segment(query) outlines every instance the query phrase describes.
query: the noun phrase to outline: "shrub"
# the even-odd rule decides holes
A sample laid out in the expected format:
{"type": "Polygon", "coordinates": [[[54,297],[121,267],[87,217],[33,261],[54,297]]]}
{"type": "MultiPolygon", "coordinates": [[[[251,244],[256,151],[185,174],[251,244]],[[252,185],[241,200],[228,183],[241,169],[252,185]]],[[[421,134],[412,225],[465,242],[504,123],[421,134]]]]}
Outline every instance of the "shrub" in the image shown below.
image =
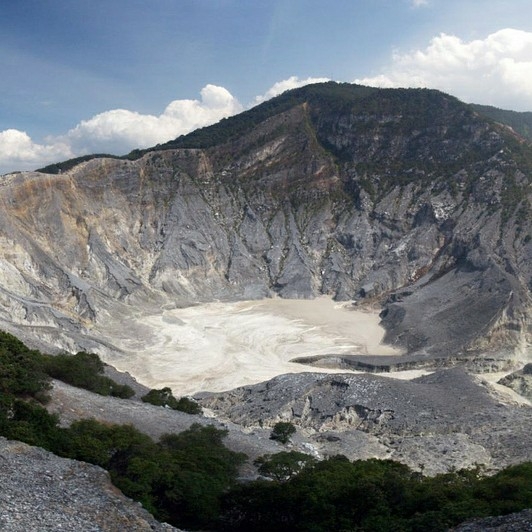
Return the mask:
{"type": "Polygon", "coordinates": [[[22,397],[31,397],[42,401],[46,400],[45,393],[49,388],[49,379],[44,370],[42,356],[38,351],[31,350],[15,337],[8,333],[0,332],[0,394],[9,395],[14,395],[22,397]]]}
{"type": "Polygon", "coordinates": [[[286,444],[290,441],[290,437],[296,432],[295,426],[290,422],[279,422],[274,425],[270,437],[270,439],[286,444]]]}
{"type": "Polygon", "coordinates": [[[255,460],[254,463],[258,468],[259,473],[265,477],[282,482],[287,481],[299,473],[308,465],[315,463],[316,459],[307,454],[295,451],[277,453],[273,455],[265,455],[255,460]]]}
{"type": "Polygon", "coordinates": [[[162,406],[187,413],[192,414],[201,414],[202,410],[200,406],[194,401],[186,397],[181,397],[179,400],[174,397],[170,388],[168,386],[161,389],[153,389],[141,398],[143,402],[146,402],[158,406],[162,406]]]}

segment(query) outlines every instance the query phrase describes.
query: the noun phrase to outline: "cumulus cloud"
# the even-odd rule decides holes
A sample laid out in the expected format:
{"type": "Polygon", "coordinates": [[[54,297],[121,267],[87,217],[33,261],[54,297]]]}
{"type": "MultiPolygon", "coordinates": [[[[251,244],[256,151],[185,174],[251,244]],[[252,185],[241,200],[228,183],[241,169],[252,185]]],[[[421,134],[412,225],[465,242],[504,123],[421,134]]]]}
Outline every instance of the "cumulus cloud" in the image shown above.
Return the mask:
{"type": "Polygon", "coordinates": [[[124,154],[135,148],[143,148],[168,141],[197,128],[209,125],[243,110],[243,105],[225,88],[209,84],[200,91],[201,100],[184,99],[172,101],[159,116],[150,115],[124,109],[109,110],[82,121],[78,125],[61,136],[47,137],[44,144],[35,143],[26,132],[10,129],[0,132],[0,174],[8,171],[33,169],[54,162],[91,153],[99,153],[124,154]]]}
{"type": "Polygon", "coordinates": [[[34,142],[26,132],[15,129],[8,129],[0,132],[0,173],[17,170],[26,170],[42,164],[40,163],[70,158],[74,156],[73,152],[68,145],[62,142],[57,142],[49,144],[39,144],[34,142]]]}
{"type": "Polygon", "coordinates": [[[261,103],[278,95],[286,91],[304,86],[310,84],[330,81],[330,78],[316,77],[309,77],[305,79],[300,79],[296,76],[291,76],[290,78],[277,82],[263,94],[255,97],[253,104],[254,105],[261,103]]]}
{"type": "MultiPolygon", "coordinates": [[[[171,101],[160,115],[142,114],[128,109],[116,109],[103,112],[81,122],[63,135],[46,137],[44,145],[34,142],[26,132],[11,129],[0,132],[0,174],[16,170],[30,170],[55,162],[91,153],[125,154],[136,148],[143,148],[166,142],[201,127],[207,126],[245,110],[240,102],[224,87],[208,84],[200,92],[201,99],[185,99],[171,101]]],[[[250,106],[260,103],[287,90],[318,82],[328,81],[328,78],[309,78],[303,79],[293,76],[275,84],[262,95],[256,97],[250,106]]]]}
{"type": "Polygon", "coordinates": [[[392,63],[377,76],[357,79],[355,83],[384,87],[421,87],[436,88],[452,94],[465,101],[492,105],[519,110],[532,111],[532,33],[513,29],[503,29],[478,40],[464,41],[453,35],[442,34],[432,39],[427,48],[406,53],[394,52],[392,63]]]}
{"type": "Polygon", "coordinates": [[[71,146],[74,151],[90,153],[100,151],[114,153],[124,153],[134,148],[143,148],[167,141],[198,128],[209,125],[241,111],[243,107],[226,88],[208,84],[201,91],[201,100],[173,100],[159,116],[142,114],[124,109],[117,109],[104,112],[82,122],[63,136],[53,140],[63,142],[71,146]]]}

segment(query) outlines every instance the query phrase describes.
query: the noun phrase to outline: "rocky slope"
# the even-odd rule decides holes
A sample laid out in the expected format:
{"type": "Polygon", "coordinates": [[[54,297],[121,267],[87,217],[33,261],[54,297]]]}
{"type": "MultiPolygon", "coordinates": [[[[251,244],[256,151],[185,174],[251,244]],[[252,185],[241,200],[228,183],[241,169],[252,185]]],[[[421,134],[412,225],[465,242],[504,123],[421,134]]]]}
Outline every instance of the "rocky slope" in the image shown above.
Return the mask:
{"type": "Polygon", "coordinates": [[[266,382],[219,393],[196,394],[208,417],[187,414],[133,400],[103,397],[54,380],[49,411],[59,415],[64,425],[83,418],[94,418],[105,423],[132,424],[155,440],[166,432],[180,432],[188,429],[193,423],[210,424],[228,431],[225,443],[231,450],[247,454],[248,460],[240,472],[244,478],[252,478],[257,474],[252,462],[260,456],[285,450],[283,445],[269,439],[272,428],[277,421],[290,421],[298,428],[290,448],[322,458],[342,454],[352,459],[391,458],[430,475],[480,465],[489,472],[514,464],[532,460],[532,409],[525,404],[515,403],[492,389],[488,383],[470,375],[460,368],[452,368],[409,381],[367,374],[354,375],[305,373],[280,376],[266,382]]]}
{"type": "Polygon", "coordinates": [[[529,219],[532,149],[508,128],[488,122],[466,105],[440,92],[421,90],[377,90],[348,85],[324,84],[293,91],[239,116],[143,154],[136,160],[98,158],[84,162],[61,174],[26,173],[5,175],[0,182],[0,326],[36,343],[68,349],[105,349],[105,342],[90,332],[95,324],[128,308],[160,308],[162,304],[223,299],[250,299],[278,294],[284,297],[308,298],[324,293],[340,299],[381,300],[388,342],[401,346],[421,361],[491,351],[498,360],[478,364],[499,367],[528,344],[532,250],[529,219]]]}
{"type": "Polygon", "coordinates": [[[527,139],[532,140],[532,112],[519,112],[504,110],[495,107],[475,104],[470,105],[475,110],[487,117],[499,123],[505,124],[509,126],[518,133],[527,139]]]}
{"type": "Polygon", "coordinates": [[[512,373],[503,378],[499,382],[499,384],[506,386],[513,390],[523,397],[532,402],[532,364],[528,363],[520,370],[512,373]]]}
{"type": "Polygon", "coordinates": [[[283,450],[283,445],[269,439],[271,431],[267,429],[250,431],[228,421],[223,422],[211,417],[189,414],[135,400],[124,400],[96,395],[88,391],[73,387],[59,381],[54,381],[49,411],[60,415],[62,426],[69,426],[72,422],[82,419],[95,419],[106,424],[121,424],[132,425],[156,441],[164,434],[181,432],[189,429],[193,424],[212,425],[219,429],[229,431],[223,443],[233,451],[246,454],[249,459],[240,471],[243,478],[256,477],[256,469],[253,465],[253,460],[265,454],[273,454],[283,450]]]}
{"type": "Polygon", "coordinates": [[[122,530],[168,532],[179,530],[169,525],[159,523],[137,503],[127,498],[111,484],[108,473],[97,466],[58,457],[41,449],[0,438],[0,473],[2,480],[2,488],[0,492],[0,529],[12,532],[43,531],[111,532],[122,530]]]}
{"type": "Polygon", "coordinates": [[[333,375],[313,374],[283,375],[267,382],[222,393],[202,395],[201,403],[215,413],[216,417],[252,429],[271,427],[278,421],[291,421],[307,439],[313,449],[324,457],[341,453],[355,460],[370,455],[398,460],[427,474],[436,474],[455,468],[469,468],[478,465],[492,471],[512,464],[532,460],[530,448],[532,429],[532,411],[529,407],[506,404],[493,394],[482,384],[458,367],[409,381],[401,381],[376,375],[333,375]]]}
{"type": "Polygon", "coordinates": [[[524,511],[503,516],[472,520],[452,529],[452,532],[530,532],[532,529],[532,510],[524,510],[524,511]]]}

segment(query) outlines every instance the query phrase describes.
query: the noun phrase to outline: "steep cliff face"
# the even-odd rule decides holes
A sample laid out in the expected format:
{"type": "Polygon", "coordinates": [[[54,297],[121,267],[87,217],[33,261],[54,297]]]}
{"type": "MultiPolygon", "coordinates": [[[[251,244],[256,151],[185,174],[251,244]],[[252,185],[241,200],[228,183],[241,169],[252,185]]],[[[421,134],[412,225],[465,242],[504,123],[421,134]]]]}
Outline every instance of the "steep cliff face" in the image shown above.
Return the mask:
{"type": "Polygon", "coordinates": [[[515,352],[529,341],[527,322],[532,274],[530,220],[530,181],[532,174],[532,149],[509,129],[486,122],[466,105],[436,91],[388,91],[327,84],[293,91],[239,116],[143,154],[137,160],[101,158],[82,163],[61,174],[26,173],[3,176],[0,182],[0,325],[30,339],[67,348],[93,348],[99,340],[91,337],[91,326],[126,305],[149,308],[217,299],[252,299],[274,295],[304,299],[327,293],[339,299],[382,302],[387,341],[405,347],[411,355],[442,357],[482,350],[515,352]]]}

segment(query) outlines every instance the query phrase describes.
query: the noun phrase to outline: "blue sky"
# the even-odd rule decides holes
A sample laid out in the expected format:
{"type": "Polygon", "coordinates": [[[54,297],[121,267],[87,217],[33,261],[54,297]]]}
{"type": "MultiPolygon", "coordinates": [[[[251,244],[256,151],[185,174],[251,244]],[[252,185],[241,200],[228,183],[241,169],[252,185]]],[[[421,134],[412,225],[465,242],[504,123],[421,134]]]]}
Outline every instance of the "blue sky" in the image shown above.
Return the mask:
{"type": "Polygon", "coordinates": [[[464,100],[532,112],[532,2],[525,0],[104,0],[1,0],[0,13],[0,173],[28,169],[94,151],[122,154],[134,148],[156,144],[240,111],[287,88],[322,79],[390,86],[428,86],[449,92],[464,100]]]}

